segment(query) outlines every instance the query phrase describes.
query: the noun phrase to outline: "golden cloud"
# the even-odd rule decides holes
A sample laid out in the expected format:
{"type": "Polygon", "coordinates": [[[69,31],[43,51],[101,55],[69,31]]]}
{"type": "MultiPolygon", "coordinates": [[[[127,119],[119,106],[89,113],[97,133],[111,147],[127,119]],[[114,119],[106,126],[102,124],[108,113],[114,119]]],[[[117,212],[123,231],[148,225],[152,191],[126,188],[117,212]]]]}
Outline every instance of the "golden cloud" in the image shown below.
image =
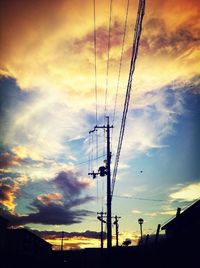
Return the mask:
{"type": "MultiPolygon", "coordinates": [[[[19,85],[22,89],[27,89],[39,88],[48,93],[52,90],[62,90],[66,92],[68,102],[76,103],[81,106],[93,106],[94,98],[94,62],[93,39],[93,1],[84,1],[84,8],[81,1],[41,1],[25,1],[15,2],[11,1],[5,1],[2,10],[1,26],[2,36],[1,48],[2,54],[2,68],[6,69],[16,78],[19,85]],[[12,16],[14,12],[18,16],[12,16]]],[[[198,16],[200,9],[200,1],[181,1],[181,5],[170,0],[164,1],[161,6],[159,1],[155,0],[147,3],[139,55],[135,77],[135,86],[142,91],[156,88],[164,85],[180,77],[190,77],[197,72],[200,60],[200,53],[199,32],[200,20],[198,16]]],[[[107,1],[97,1],[96,13],[97,45],[97,78],[99,103],[103,104],[106,80],[107,44],[109,6],[107,1]]],[[[113,6],[113,11],[111,25],[111,42],[109,76],[109,101],[113,100],[115,93],[121,46],[126,6],[126,1],[114,1],[113,6]]],[[[124,92],[127,81],[135,17],[137,9],[137,2],[133,1],[130,5],[128,21],[128,28],[125,46],[124,60],[121,81],[120,92],[124,92]]]]}
{"type": "Polygon", "coordinates": [[[186,186],[183,186],[175,192],[170,194],[170,198],[173,200],[180,200],[189,201],[193,201],[200,198],[200,183],[193,183],[186,186]]]}
{"type": "Polygon", "coordinates": [[[17,146],[12,148],[12,152],[16,154],[19,158],[23,159],[28,158],[32,158],[30,159],[35,160],[37,161],[42,160],[42,157],[36,152],[31,148],[29,147],[21,146],[17,146]]]}
{"type": "Polygon", "coordinates": [[[25,183],[29,180],[28,179],[26,176],[22,176],[14,179],[7,177],[0,180],[0,204],[8,208],[11,212],[15,212],[16,206],[17,205],[16,202],[17,195],[19,192],[22,185],[27,184],[25,183]]]}

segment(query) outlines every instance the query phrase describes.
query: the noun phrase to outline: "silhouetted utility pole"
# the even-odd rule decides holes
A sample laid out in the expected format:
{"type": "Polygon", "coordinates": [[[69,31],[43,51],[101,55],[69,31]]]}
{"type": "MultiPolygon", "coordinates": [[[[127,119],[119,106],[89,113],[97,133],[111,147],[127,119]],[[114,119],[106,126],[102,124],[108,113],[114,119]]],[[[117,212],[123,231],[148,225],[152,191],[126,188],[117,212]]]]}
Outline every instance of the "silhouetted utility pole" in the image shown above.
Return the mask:
{"type": "Polygon", "coordinates": [[[98,218],[97,219],[101,221],[101,249],[103,249],[103,243],[104,239],[103,230],[103,223],[107,223],[106,222],[103,218],[105,217],[103,216],[107,214],[106,213],[102,211],[103,212],[97,212],[97,215],[100,215],[96,217],[98,218]]]}
{"type": "Polygon", "coordinates": [[[118,223],[120,218],[122,217],[115,216],[114,219],[115,217],[115,221],[112,223],[115,225],[116,229],[116,247],[118,247],[119,243],[118,242],[119,228],[119,223],[118,223]]]}
{"type": "Polygon", "coordinates": [[[62,231],[61,242],[61,251],[63,251],[63,245],[64,235],[64,231],[62,231]]]}
{"type": "Polygon", "coordinates": [[[109,118],[107,115],[107,125],[100,126],[96,126],[95,125],[94,130],[90,131],[89,133],[96,131],[96,129],[101,128],[105,129],[107,134],[106,141],[107,139],[107,152],[106,167],[103,166],[99,167],[99,169],[97,173],[93,171],[93,172],[87,174],[93,176],[93,178],[96,178],[97,175],[103,176],[107,175],[107,222],[107,248],[111,248],[112,246],[112,231],[111,212],[111,175],[110,168],[111,160],[110,141],[110,128],[113,128],[113,126],[110,126],[109,122],[109,118]]]}
{"type": "Polygon", "coordinates": [[[107,117],[107,124],[106,128],[107,136],[107,161],[106,165],[107,169],[107,247],[110,248],[112,247],[112,230],[111,213],[111,177],[110,166],[111,160],[110,143],[110,128],[113,127],[109,125],[109,117],[107,117]]]}

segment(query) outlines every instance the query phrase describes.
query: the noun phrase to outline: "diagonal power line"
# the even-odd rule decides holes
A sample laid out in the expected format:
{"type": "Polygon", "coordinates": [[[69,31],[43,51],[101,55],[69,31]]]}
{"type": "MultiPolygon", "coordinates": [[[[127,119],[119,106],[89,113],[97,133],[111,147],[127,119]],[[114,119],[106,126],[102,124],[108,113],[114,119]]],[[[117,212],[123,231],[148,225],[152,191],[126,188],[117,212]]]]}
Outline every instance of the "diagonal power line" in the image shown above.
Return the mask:
{"type": "Polygon", "coordinates": [[[132,50],[132,55],[130,67],[128,82],[127,87],[126,95],[125,99],[123,112],[119,137],[117,150],[114,167],[112,180],[111,197],[112,199],[117,173],[117,172],[119,161],[122,145],[124,135],[126,120],[129,105],[132,83],[133,74],[135,69],[135,65],[138,52],[139,42],[141,34],[142,28],[142,23],[144,15],[145,4],[145,0],[140,0],[139,3],[137,15],[135,30],[133,45],[132,50]]]}

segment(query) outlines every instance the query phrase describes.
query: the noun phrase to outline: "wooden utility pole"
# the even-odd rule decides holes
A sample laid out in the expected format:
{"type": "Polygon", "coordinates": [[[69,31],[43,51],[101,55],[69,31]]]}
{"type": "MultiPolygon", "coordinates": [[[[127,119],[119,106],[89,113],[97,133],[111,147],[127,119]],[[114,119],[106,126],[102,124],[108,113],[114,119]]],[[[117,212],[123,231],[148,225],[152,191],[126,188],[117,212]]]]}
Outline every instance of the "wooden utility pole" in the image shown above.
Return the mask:
{"type": "Polygon", "coordinates": [[[110,143],[110,128],[111,128],[109,124],[109,117],[107,117],[107,124],[106,128],[107,136],[107,161],[106,165],[107,177],[107,248],[111,248],[112,246],[112,230],[111,213],[111,177],[110,166],[111,160],[110,143]]]}

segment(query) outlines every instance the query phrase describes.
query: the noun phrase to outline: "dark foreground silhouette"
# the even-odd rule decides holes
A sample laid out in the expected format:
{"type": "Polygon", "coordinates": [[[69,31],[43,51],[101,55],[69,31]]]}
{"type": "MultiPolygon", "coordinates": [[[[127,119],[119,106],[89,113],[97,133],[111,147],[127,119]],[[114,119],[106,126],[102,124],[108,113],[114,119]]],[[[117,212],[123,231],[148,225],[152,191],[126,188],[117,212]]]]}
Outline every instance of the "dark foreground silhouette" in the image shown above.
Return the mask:
{"type": "Polygon", "coordinates": [[[66,267],[75,268],[98,268],[102,267],[107,268],[124,268],[128,267],[145,268],[151,267],[158,268],[196,268],[200,267],[200,199],[191,206],[180,214],[180,208],[177,209],[177,216],[161,227],[166,233],[164,239],[154,239],[144,240],[139,246],[133,247],[114,247],[110,249],[101,249],[95,248],[70,251],[51,251],[51,245],[34,234],[27,230],[23,229],[11,230],[7,228],[8,221],[0,216],[0,268],[13,268],[17,267],[24,268],[32,268],[49,267],[62,268],[66,267]]]}
{"type": "Polygon", "coordinates": [[[174,267],[178,268],[187,267],[200,267],[200,250],[199,243],[197,244],[193,239],[185,241],[184,239],[181,240],[164,240],[156,247],[152,245],[148,247],[143,246],[133,247],[122,247],[100,250],[102,249],[89,249],[69,251],[53,251],[45,256],[29,256],[21,254],[22,255],[7,252],[2,255],[0,259],[0,267],[4,268],[19,267],[23,268],[28,267],[57,267],[84,268],[115,267],[137,267],[144,268],[148,267],[163,268],[169,268],[174,267]]]}

